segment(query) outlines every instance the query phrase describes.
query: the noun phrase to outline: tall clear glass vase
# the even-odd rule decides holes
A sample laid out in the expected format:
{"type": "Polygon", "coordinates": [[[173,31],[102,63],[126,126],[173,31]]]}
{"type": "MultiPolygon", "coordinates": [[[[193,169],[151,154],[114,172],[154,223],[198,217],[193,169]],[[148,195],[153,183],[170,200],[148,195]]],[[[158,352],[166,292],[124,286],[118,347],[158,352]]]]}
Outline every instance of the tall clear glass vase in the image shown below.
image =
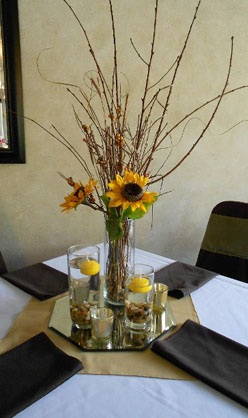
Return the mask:
{"type": "Polygon", "coordinates": [[[135,243],[135,235],[134,220],[126,219],[121,224],[123,231],[123,238],[111,239],[110,236],[109,229],[111,229],[111,220],[108,220],[108,227],[105,228],[105,242],[104,246],[105,264],[105,297],[107,302],[114,305],[125,305],[125,283],[128,277],[129,273],[134,267],[135,243]]]}

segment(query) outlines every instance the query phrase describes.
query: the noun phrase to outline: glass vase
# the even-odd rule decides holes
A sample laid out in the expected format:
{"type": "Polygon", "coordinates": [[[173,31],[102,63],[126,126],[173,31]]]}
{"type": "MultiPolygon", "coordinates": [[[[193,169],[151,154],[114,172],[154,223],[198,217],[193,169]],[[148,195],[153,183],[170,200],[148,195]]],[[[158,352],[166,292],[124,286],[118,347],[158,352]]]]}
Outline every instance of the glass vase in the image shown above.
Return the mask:
{"type": "Polygon", "coordinates": [[[125,285],[130,272],[134,268],[135,237],[134,220],[126,219],[120,224],[123,230],[123,237],[112,240],[111,235],[108,231],[111,229],[111,220],[108,220],[108,227],[105,228],[105,241],[104,245],[105,267],[105,298],[108,303],[115,305],[125,305],[125,285]]]}

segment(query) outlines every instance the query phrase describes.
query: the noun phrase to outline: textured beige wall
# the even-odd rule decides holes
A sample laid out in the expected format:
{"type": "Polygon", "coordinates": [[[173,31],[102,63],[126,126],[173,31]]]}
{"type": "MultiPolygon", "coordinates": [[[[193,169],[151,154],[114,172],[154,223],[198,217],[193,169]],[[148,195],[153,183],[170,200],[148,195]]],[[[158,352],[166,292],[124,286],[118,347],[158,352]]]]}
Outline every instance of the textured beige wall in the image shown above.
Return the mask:
{"type": "MultiPolygon", "coordinates": [[[[247,123],[240,124],[224,135],[218,135],[241,120],[248,119],[248,89],[225,98],[210,130],[197,148],[181,167],[165,180],[164,189],[173,191],[160,198],[154,207],[153,228],[150,228],[152,218],[150,213],[136,224],[136,245],[141,248],[173,258],[191,263],[195,262],[210,211],[217,202],[230,199],[247,201],[247,185],[248,181],[247,158],[248,148],[247,123]]],[[[81,208],[75,213],[61,214],[59,206],[69,189],[56,172],[61,171],[67,176],[71,175],[76,179],[87,180],[79,165],[72,155],[31,122],[25,120],[25,132],[27,163],[23,165],[0,165],[1,189],[0,217],[1,221],[0,246],[10,270],[62,254],[68,246],[77,243],[92,244],[103,240],[103,220],[101,215],[86,208],[81,208]]],[[[47,48],[40,57],[40,68],[45,78],[83,85],[84,72],[94,68],[86,43],[78,26],[62,0],[19,0],[20,27],[25,114],[49,128],[53,123],[76,145],[82,146],[80,133],[75,124],[71,106],[73,101],[62,86],[52,84],[42,79],[37,70],[36,59],[39,52],[47,48]]],[[[247,0],[203,0],[189,46],[182,63],[170,106],[170,123],[177,120],[192,109],[220,92],[225,80],[230,50],[230,37],[234,36],[234,52],[232,73],[229,88],[248,84],[248,4],[247,0]]],[[[132,107],[129,114],[130,120],[138,114],[145,73],[145,67],[135,54],[128,39],[133,38],[143,57],[148,54],[154,9],[154,0],[113,0],[115,12],[120,54],[119,60],[121,70],[127,75],[130,85],[132,107]]],[[[160,77],[179,53],[191,18],[197,5],[197,0],[160,0],[156,51],[152,81],[160,77]]],[[[103,69],[109,73],[111,67],[112,51],[110,24],[107,0],[69,0],[86,26],[103,69]]],[[[209,106],[197,114],[198,119],[192,120],[187,127],[183,138],[170,157],[167,167],[172,167],[190,146],[208,118],[213,106],[209,106]]],[[[182,132],[183,125],[173,138],[175,144],[182,132]]]]}

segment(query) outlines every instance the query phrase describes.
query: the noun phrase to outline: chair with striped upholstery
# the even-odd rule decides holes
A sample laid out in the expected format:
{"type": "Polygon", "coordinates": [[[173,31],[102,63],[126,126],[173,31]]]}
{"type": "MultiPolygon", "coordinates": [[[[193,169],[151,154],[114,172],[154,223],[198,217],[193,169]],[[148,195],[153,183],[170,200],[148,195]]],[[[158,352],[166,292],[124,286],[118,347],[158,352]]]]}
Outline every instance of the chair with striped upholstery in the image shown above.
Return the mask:
{"type": "Polygon", "coordinates": [[[196,266],[239,280],[244,282],[248,282],[248,203],[233,201],[225,201],[216,205],[212,211],[209,220],[197,259],[196,266]]]}

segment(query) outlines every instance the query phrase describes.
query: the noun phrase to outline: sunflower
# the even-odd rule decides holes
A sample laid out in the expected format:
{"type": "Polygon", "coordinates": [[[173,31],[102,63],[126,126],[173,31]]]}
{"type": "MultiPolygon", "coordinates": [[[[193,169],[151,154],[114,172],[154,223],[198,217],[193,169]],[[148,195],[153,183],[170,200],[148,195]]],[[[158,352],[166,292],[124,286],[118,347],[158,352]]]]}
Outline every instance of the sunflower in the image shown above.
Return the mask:
{"type": "Polygon", "coordinates": [[[139,209],[144,212],[148,212],[144,204],[145,203],[151,203],[155,201],[155,196],[157,196],[157,193],[152,193],[144,191],[143,189],[147,184],[149,180],[149,176],[140,176],[136,173],[130,172],[126,170],[123,178],[118,173],[116,176],[116,180],[112,180],[108,185],[111,191],[107,192],[106,196],[110,198],[111,200],[108,206],[111,207],[117,207],[122,206],[123,210],[124,210],[130,207],[132,211],[139,209]]]}
{"type": "Polygon", "coordinates": [[[73,185],[74,189],[72,193],[65,197],[65,202],[61,204],[59,206],[64,208],[62,212],[66,211],[68,214],[71,209],[76,209],[79,204],[83,203],[84,199],[94,191],[96,187],[97,181],[94,180],[90,178],[89,179],[86,185],[84,187],[80,179],[78,183],[74,183],[72,180],[69,184],[73,185]]]}

